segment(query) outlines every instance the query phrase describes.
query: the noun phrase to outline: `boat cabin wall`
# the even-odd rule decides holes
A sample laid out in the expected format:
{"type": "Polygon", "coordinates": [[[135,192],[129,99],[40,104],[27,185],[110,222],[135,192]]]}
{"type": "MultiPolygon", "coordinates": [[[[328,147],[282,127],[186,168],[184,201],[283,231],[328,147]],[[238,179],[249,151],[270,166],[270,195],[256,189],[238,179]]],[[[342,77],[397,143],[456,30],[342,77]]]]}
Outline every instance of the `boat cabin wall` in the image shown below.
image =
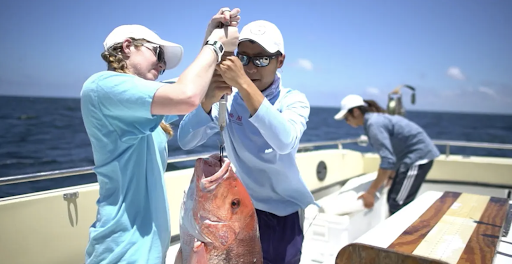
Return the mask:
{"type": "MultiPolygon", "coordinates": [[[[79,186],[0,199],[0,263],[16,264],[34,263],[43,264],[84,264],[84,252],[88,239],[88,231],[96,216],[96,201],[98,197],[98,184],[90,184],[79,186]]],[[[297,162],[304,181],[316,197],[320,190],[341,188],[340,184],[351,178],[376,171],[381,159],[375,154],[366,154],[346,149],[329,149],[316,151],[297,153],[297,162]]],[[[512,186],[512,159],[500,158],[449,156],[442,155],[435,161],[434,166],[427,179],[460,182],[473,182],[479,184],[491,184],[512,186]]],[[[167,172],[165,176],[170,210],[172,236],[177,237],[179,230],[179,212],[183,191],[187,189],[194,169],[189,169],[167,172]]]]}
{"type": "MultiPolygon", "coordinates": [[[[0,201],[0,263],[19,264],[33,263],[44,264],[79,264],[84,263],[84,253],[88,238],[89,227],[95,221],[96,213],[96,201],[98,197],[98,184],[89,184],[74,187],[6,198],[0,201]]],[[[325,187],[363,173],[364,161],[361,153],[345,149],[335,149],[297,154],[297,162],[301,173],[307,186],[312,190],[325,187]]],[[[179,235],[179,211],[183,195],[183,191],[187,189],[193,172],[193,168],[166,172],[165,178],[171,217],[171,229],[173,237],[179,235]]]]}

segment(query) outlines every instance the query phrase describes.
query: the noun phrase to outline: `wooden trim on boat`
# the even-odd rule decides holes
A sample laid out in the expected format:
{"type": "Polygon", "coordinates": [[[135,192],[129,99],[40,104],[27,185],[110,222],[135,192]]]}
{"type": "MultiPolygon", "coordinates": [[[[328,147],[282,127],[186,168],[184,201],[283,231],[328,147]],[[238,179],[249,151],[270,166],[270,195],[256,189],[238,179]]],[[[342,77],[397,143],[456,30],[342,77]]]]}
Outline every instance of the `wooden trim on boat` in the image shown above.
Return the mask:
{"type": "Polygon", "coordinates": [[[369,263],[451,263],[488,264],[492,263],[497,251],[498,244],[509,212],[509,199],[467,193],[445,192],[432,204],[411,224],[386,247],[357,243],[350,244],[340,250],[337,256],[336,263],[351,263],[355,260],[362,264],[369,263]]]}
{"type": "Polygon", "coordinates": [[[409,253],[402,253],[388,249],[360,243],[352,243],[343,248],[339,253],[336,258],[335,264],[411,264],[450,264],[447,262],[433,259],[421,256],[417,256],[409,253]]]}

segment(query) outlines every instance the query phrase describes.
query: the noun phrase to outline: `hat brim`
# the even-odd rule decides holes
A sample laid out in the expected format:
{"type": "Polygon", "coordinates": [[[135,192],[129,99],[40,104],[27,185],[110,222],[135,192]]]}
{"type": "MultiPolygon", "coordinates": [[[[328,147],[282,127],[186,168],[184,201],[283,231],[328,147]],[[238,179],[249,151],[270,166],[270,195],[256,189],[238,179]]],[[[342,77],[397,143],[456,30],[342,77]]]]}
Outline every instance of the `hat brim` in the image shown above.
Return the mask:
{"type": "Polygon", "coordinates": [[[165,53],[166,69],[167,70],[172,69],[178,66],[182,59],[183,55],[183,48],[181,45],[174,43],[162,40],[159,41],[154,43],[162,46],[162,47],[165,53]]]}
{"type": "Polygon", "coordinates": [[[284,53],[277,48],[273,49],[268,48],[276,45],[272,45],[271,41],[264,39],[260,39],[252,37],[243,37],[245,38],[240,38],[238,43],[240,44],[241,42],[248,41],[253,41],[259,45],[268,52],[273,54],[274,53],[279,52],[277,51],[284,53]]]}
{"type": "Polygon", "coordinates": [[[341,111],[337,113],[334,117],[334,119],[339,121],[340,120],[344,119],[344,117],[347,112],[347,110],[339,110],[341,111]]]}

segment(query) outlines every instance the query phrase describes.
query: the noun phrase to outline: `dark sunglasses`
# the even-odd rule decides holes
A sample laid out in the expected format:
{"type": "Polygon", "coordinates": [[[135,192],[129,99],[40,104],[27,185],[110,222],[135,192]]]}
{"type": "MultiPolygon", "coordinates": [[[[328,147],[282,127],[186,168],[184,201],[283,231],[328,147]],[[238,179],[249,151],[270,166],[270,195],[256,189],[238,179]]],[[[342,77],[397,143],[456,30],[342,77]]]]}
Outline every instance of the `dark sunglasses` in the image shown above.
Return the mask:
{"type": "Polygon", "coordinates": [[[279,55],[260,56],[256,56],[252,57],[245,55],[237,53],[236,55],[240,60],[241,61],[243,66],[247,66],[252,60],[252,63],[257,67],[264,67],[268,66],[271,60],[276,58],[279,55]]]}
{"type": "MultiPolygon", "coordinates": [[[[166,65],[165,57],[165,53],[162,47],[159,45],[152,43],[146,42],[148,43],[144,43],[143,46],[149,49],[154,53],[156,57],[158,62],[163,64],[166,65]]],[[[162,75],[165,71],[165,69],[164,69],[160,71],[160,75],[162,75]]]]}

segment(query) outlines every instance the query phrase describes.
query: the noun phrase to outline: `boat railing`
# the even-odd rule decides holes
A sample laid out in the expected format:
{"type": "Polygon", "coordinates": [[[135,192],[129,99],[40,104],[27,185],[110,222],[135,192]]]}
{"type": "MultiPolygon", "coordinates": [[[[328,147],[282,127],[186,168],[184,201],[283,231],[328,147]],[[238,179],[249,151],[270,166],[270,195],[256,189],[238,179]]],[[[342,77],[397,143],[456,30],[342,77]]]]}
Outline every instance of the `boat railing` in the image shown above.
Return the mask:
{"type": "MultiPolygon", "coordinates": [[[[40,180],[42,180],[93,173],[93,166],[68,169],[28,174],[4,177],[0,178],[0,186],[5,185],[40,180]]],[[[435,145],[445,145],[445,152],[446,156],[450,156],[450,147],[453,146],[463,147],[482,148],[495,149],[512,150],[512,144],[511,144],[476,142],[456,141],[440,140],[432,140],[435,145]]],[[[312,149],[315,147],[336,145],[338,149],[342,149],[344,144],[356,143],[361,146],[366,146],[368,143],[367,137],[363,135],[357,138],[327,141],[300,143],[299,149],[307,150],[312,149]]],[[[194,154],[174,156],[168,158],[168,163],[174,163],[194,160],[198,158],[207,156],[211,154],[211,152],[206,152],[194,154]]]]}
{"type": "Polygon", "coordinates": [[[450,146],[463,147],[480,148],[493,149],[512,150],[512,144],[497,143],[477,142],[458,141],[440,140],[433,140],[434,145],[444,145],[445,147],[445,154],[447,157],[450,156],[450,146]]]}

